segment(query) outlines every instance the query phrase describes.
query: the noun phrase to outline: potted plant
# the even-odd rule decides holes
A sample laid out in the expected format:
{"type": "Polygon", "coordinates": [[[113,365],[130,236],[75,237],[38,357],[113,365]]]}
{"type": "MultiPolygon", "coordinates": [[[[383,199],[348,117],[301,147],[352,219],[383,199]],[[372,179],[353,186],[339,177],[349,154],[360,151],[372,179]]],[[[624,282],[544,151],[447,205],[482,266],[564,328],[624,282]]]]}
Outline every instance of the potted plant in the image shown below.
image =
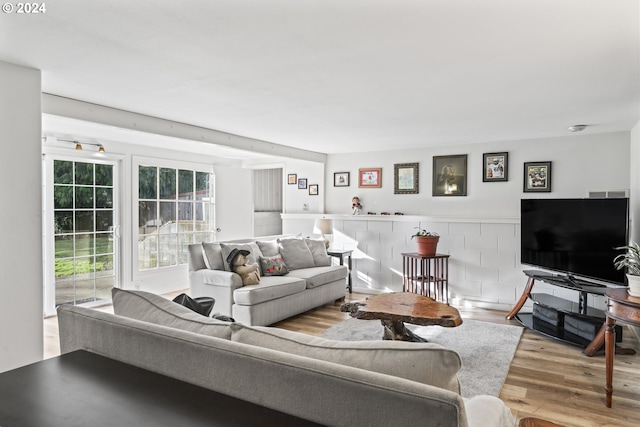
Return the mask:
{"type": "Polygon", "coordinates": [[[640,244],[632,242],[630,245],[614,248],[618,250],[625,250],[626,252],[619,255],[614,258],[614,266],[619,270],[626,267],[626,274],[629,286],[628,291],[629,295],[636,297],[640,297],[640,244]]]}
{"type": "Polygon", "coordinates": [[[424,229],[418,229],[420,230],[410,237],[412,238],[416,238],[417,246],[417,254],[423,255],[432,256],[436,254],[437,245],[439,240],[439,234],[434,232],[427,231],[424,229]]]}

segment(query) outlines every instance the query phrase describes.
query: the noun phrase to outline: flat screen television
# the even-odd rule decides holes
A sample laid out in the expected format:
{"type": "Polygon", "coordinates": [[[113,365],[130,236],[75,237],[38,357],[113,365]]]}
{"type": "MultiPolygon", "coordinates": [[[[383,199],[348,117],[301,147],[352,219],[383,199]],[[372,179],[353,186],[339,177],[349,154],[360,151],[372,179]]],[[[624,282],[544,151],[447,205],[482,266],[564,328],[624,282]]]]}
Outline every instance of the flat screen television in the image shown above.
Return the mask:
{"type": "Polygon", "coordinates": [[[624,271],[614,269],[613,260],[621,251],[613,248],[628,245],[629,229],[629,204],[627,198],[611,198],[607,199],[521,199],[521,260],[523,264],[564,273],[573,276],[620,285],[625,285],[624,271]]]}

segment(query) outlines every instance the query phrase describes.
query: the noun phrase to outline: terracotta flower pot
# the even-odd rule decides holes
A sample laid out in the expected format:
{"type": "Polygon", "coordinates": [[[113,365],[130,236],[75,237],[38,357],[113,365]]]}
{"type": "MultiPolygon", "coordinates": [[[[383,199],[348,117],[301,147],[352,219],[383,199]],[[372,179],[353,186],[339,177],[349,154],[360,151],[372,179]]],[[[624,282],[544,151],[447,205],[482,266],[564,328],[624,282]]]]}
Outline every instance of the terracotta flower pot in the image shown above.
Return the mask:
{"type": "Polygon", "coordinates": [[[415,236],[417,243],[417,253],[421,255],[427,255],[432,256],[436,254],[437,246],[439,240],[439,236],[415,236]]]}

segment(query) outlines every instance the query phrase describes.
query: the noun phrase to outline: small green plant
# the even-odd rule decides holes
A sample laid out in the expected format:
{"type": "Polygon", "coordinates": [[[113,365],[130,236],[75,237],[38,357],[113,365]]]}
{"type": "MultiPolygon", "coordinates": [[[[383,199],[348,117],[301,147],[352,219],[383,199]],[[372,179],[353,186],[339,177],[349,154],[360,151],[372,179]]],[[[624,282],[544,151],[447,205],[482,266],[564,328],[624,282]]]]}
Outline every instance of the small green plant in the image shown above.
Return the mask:
{"type": "Polygon", "coordinates": [[[427,231],[424,229],[419,229],[419,227],[414,227],[420,230],[413,235],[412,234],[411,238],[424,236],[427,237],[435,237],[439,236],[439,234],[435,232],[427,231]]]}
{"type": "Polygon", "coordinates": [[[627,267],[627,274],[635,276],[640,276],[640,245],[637,243],[631,243],[630,245],[618,247],[614,248],[617,250],[625,250],[626,252],[615,257],[614,260],[614,266],[619,270],[627,267]]]}

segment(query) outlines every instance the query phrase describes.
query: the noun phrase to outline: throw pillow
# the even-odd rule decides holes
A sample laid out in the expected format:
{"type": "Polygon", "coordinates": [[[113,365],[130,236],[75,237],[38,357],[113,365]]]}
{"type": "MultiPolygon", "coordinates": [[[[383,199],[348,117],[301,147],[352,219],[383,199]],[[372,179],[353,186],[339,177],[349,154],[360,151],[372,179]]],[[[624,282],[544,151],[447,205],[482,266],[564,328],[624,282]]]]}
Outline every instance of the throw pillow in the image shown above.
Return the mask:
{"type": "Polygon", "coordinates": [[[202,244],[203,256],[205,264],[208,269],[219,270],[224,270],[224,262],[223,264],[221,245],[218,243],[213,243],[203,242],[202,244]]]}
{"type": "Polygon", "coordinates": [[[285,275],[289,273],[289,272],[282,256],[278,254],[279,255],[272,256],[260,257],[260,265],[261,271],[263,276],[276,276],[285,275]]]}
{"type": "Polygon", "coordinates": [[[327,253],[326,248],[325,242],[322,240],[305,239],[305,242],[311,253],[314,261],[314,266],[318,267],[321,266],[327,266],[331,265],[331,260],[327,253]]]}
{"type": "Polygon", "coordinates": [[[278,239],[278,243],[281,254],[289,270],[293,270],[298,269],[314,267],[315,266],[313,256],[311,252],[303,239],[278,239]]]}
{"type": "Polygon", "coordinates": [[[273,256],[280,255],[279,250],[278,243],[275,239],[271,241],[257,241],[256,243],[264,256],[269,257],[273,256]]]}

